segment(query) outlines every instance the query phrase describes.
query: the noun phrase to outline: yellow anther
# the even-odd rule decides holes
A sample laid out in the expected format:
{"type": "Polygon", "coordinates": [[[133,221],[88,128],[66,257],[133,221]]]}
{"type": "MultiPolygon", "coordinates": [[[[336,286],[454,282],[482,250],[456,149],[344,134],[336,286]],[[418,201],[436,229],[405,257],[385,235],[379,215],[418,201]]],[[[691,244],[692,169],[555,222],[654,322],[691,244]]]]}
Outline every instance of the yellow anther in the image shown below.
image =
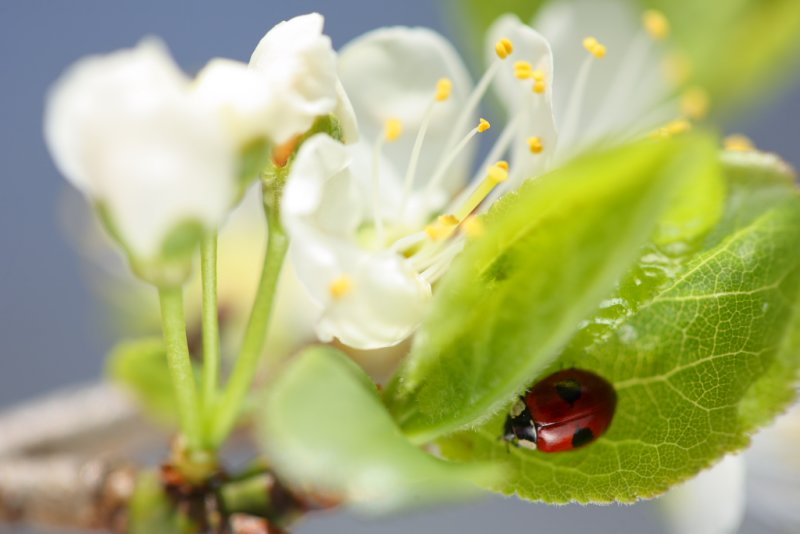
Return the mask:
{"type": "Polygon", "coordinates": [[[510,40],[506,38],[502,38],[497,42],[495,46],[495,50],[497,55],[500,59],[506,59],[513,51],[513,44],[510,40]]]}
{"type": "Polygon", "coordinates": [[[586,37],[583,41],[583,45],[585,49],[595,57],[599,59],[604,57],[606,54],[606,47],[602,44],[594,37],[586,37]]]}
{"type": "Polygon", "coordinates": [[[544,150],[544,146],[541,138],[535,136],[531,137],[527,140],[530,151],[534,154],[540,154],[544,150]]]}
{"type": "Polygon", "coordinates": [[[541,94],[545,92],[546,90],[546,85],[544,81],[536,81],[533,85],[532,89],[534,93],[541,94]]]}
{"type": "Polygon", "coordinates": [[[691,123],[687,120],[683,119],[679,119],[670,122],[650,134],[654,137],[659,137],[668,138],[691,130],[691,123]]]}
{"type": "Polygon", "coordinates": [[[481,118],[477,127],[477,132],[482,133],[490,129],[491,128],[491,124],[485,119],[481,118]]]}
{"type": "Polygon", "coordinates": [[[681,112],[687,117],[695,120],[704,118],[708,113],[710,105],[710,100],[707,92],[703,89],[699,87],[693,87],[686,90],[681,99],[681,112]]]}
{"type": "Polygon", "coordinates": [[[490,183],[494,184],[498,184],[503,182],[508,179],[508,170],[507,165],[495,164],[489,168],[487,175],[487,179],[490,183]]]}
{"type": "Polygon", "coordinates": [[[509,165],[507,161],[501,160],[502,161],[498,161],[495,165],[496,166],[507,171],[509,170],[509,165]]]}
{"type": "Polygon", "coordinates": [[[433,223],[426,226],[425,231],[429,238],[435,241],[441,240],[449,237],[452,233],[454,225],[441,224],[439,220],[433,223]]]}
{"type": "Polygon", "coordinates": [[[725,138],[723,143],[726,151],[747,152],[755,150],[755,147],[752,141],[746,136],[739,134],[734,134],[725,138]]]}
{"type": "Polygon", "coordinates": [[[540,70],[533,70],[532,73],[532,78],[537,82],[543,82],[545,79],[545,75],[544,71],[540,70]]]}
{"type": "Polygon", "coordinates": [[[332,281],[329,286],[329,291],[332,298],[337,299],[341,299],[352,291],[353,287],[353,283],[350,277],[342,275],[332,281]]]}
{"type": "Polygon", "coordinates": [[[675,135],[687,132],[691,130],[691,123],[687,120],[682,119],[678,119],[667,124],[666,128],[669,135],[675,135]]]}
{"type": "Polygon", "coordinates": [[[664,14],[657,10],[648,10],[644,12],[642,20],[645,29],[653,39],[660,40],[666,38],[670,32],[670,23],[664,14]]]}
{"type": "Polygon", "coordinates": [[[463,232],[467,237],[472,239],[477,238],[481,236],[485,233],[485,228],[483,224],[480,219],[475,216],[468,216],[462,224],[462,228],[463,232]]]}
{"type": "Polygon", "coordinates": [[[444,214],[446,215],[441,215],[437,218],[437,222],[442,225],[447,226],[456,226],[459,222],[458,218],[452,214],[444,214]]]}
{"type": "Polygon", "coordinates": [[[533,74],[533,67],[529,62],[525,61],[517,61],[514,65],[514,74],[516,78],[523,80],[531,78],[533,74]]]}
{"type": "Polygon", "coordinates": [[[438,81],[436,87],[436,100],[441,102],[446,100],[449,98],[452,91],[452,81],[447,78],[443,78],[438,81]]]}
{"type": "Polygon", "coordinates": [[[385,121],[384,126],[384,136],[387,141],[394,141],[402,135],[403,131],[403,123],[398,119],[394,118],[390,118],[385,121]]]}

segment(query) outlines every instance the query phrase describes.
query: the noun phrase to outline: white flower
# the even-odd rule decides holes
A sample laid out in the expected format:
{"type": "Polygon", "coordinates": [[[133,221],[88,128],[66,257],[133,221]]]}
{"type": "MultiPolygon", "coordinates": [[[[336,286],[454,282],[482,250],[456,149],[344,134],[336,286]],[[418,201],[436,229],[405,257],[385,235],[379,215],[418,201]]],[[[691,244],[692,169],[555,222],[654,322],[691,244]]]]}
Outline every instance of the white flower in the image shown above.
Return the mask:
{"type": "Polygon", "coordinates": [[[222,221],[234,197],[237,156],[215,110],[197,104],[190,96],[190,82],[176,66],[160,42],[145,41],[135,48],[81,60],[61,78],[49,95],[45,117],[45,136],[56,163],[67,178],[91,200],[105,209],[114,231],[133,255],[143,260],[158,258],[168,234],[184,223],[197,223],[205,227],[215,227],[222,221]]]}
{"type": "Polygon", "coordinates": [[[259,149],[275,147],[308,130],[317,117],[336,113],[343,127],[353,129],[354,118],[336,76],[336,59],[329,38],[322,34],[322,17],[313,13],[281,23],[266,34],[255,51],[250,65],[220,58],[210,62],[193,83],[177,67],[161,44],[147,40],[135,48],[80,61],[56,85],[49,96],[45,119],[45,135],[60,171],[98,207],[111,232],[126,249],[138,274],[158,284],[172,284],[184,281],[190,255],[201,231],[218,228],[242,192],[243,157],[252,145],[259,149]]]}
{"type": "Polygon", "coordinates": [[[543,36],[510,15],[500,19],[491,27],[486,48],[491,57],[487,71],[474,88],[460,59],[449,43],[437,34],[422,28],[390,28],[370,32],[344,48],[339,57],[339,76],[354,108],[360,131],[360,141],[348,147],[322,135],[310,139],[300,148],[288,181],[282,205],[284,223],[292,239],[291,254],[299,276],[323,310],[316,329],[322,340],[336,339],[360,350],[391,346],[409,336],[419,324],[431,294],[431,285],[441,276],[462,245],[464,233],[480,232],[479,224],[470,215],[484,208],[498,195],[546,171],[583,148],[605,142],[618,142],[641,134],[678,113],[673,102],[665,101],[672,88],[660,75],[656,43],[616,2],[596,1],[559,3],[542,13],[539,28],[552,39],[554,50],[543,36]],[[480,101],[491,86],[507,109],[508,120],[468,188],[473,167],[474,137],[490,128],[488,123],[476,115],[480,101]],[[647,47],[633,57],[624,50],[642,43],[647,47]],[[582,33],[587,20],[593,22],[591,38],[582,33]],[[609,27],[608,19],[619,16],[618,24],[609,27]],[[620,47],[605,49],[605,40],[620,47]]]}
{"type": "Polygon", "coordinates": [[[671,528],[677,534],[725,534],[737,532],[745,518],[754,525],[758,525],[758,532],[800,532],[800,457],[797,453],[797,444],[800,439],[800,403],[781,416],[771,426],[754,435],[751,447],[740,455],[726,457],[722,462],[691,480],[671,490],[661,501],[671,528]]]}

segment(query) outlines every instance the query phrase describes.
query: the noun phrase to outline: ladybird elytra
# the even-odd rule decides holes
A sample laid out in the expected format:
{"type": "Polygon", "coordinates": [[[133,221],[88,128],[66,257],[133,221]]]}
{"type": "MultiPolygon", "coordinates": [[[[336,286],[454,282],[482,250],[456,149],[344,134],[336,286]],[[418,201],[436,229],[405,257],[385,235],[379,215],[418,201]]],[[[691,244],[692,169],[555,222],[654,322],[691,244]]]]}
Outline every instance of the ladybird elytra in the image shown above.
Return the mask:
{"type": "Polygon", "coordinates": [[[605,379],[589,371],[572,368],[554,373],[534,384],[513,406],[505,422],[503,438],[516,446],[535,449],[545,453],[569,451],[582,447],[594,441],[607,431],[612,421],[616,406],[616,393],[612,385],[605,379]]]}

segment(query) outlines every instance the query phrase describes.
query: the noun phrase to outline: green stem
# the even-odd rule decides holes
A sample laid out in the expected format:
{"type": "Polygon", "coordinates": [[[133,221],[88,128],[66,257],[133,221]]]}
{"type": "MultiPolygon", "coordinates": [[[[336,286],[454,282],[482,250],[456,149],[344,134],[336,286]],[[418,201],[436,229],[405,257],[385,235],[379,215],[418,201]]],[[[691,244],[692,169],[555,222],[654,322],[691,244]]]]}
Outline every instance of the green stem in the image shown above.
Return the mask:
{"type": "Polygon", "coordinates": [[[191,361],[187,342],[183,303],[182,289],[178,287],[159,288],[163,332],[166,349],[169,370],[178,408],[180,424],[189,451],[198,451],[202,449],[201,407],[198,399],[191,361]]]}
{"type": "Polygon", "coordinates": [[[257,371],[259,359],[263,351],[279,275],[288,246],[288,239],[281,225],[277,206],[267,208],[268,224],[268,243],[258,289],[245,332],[240,353],[221,400],[216,410],[211,438],[214,445],[219,446],[226,438],[234,427],[243,402],[257,371]]]}
{"type": "Polygon", "coordinates": [[[220,343],[218,317],[217,286],[217,236],[215,232],[209,232],[203,239],[201,243],[202,311],[202,332],[203,354],[202,383],[202,401],[205,415],[213,413],[213,406],[216,399],[216,394],[219,381],[220,365],[220,343]]]}

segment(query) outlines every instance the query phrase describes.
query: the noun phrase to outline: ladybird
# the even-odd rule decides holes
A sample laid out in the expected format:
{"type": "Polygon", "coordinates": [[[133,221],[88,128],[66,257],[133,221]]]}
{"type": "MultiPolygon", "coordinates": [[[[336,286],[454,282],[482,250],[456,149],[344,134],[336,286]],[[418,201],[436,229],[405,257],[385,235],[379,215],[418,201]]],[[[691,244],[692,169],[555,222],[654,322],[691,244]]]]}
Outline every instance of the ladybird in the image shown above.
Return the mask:
{"type": "Polygon", "coordinates": [[[612,421],[616,406],[616,393],[612,385],[605,379],[589,371],[572,368],[557,372],[534,384],[514,405],[505,421],[503,439],[517,446],[534,449],[547,453],[569,451],[589,444],[605,433],[612,421]]]}

